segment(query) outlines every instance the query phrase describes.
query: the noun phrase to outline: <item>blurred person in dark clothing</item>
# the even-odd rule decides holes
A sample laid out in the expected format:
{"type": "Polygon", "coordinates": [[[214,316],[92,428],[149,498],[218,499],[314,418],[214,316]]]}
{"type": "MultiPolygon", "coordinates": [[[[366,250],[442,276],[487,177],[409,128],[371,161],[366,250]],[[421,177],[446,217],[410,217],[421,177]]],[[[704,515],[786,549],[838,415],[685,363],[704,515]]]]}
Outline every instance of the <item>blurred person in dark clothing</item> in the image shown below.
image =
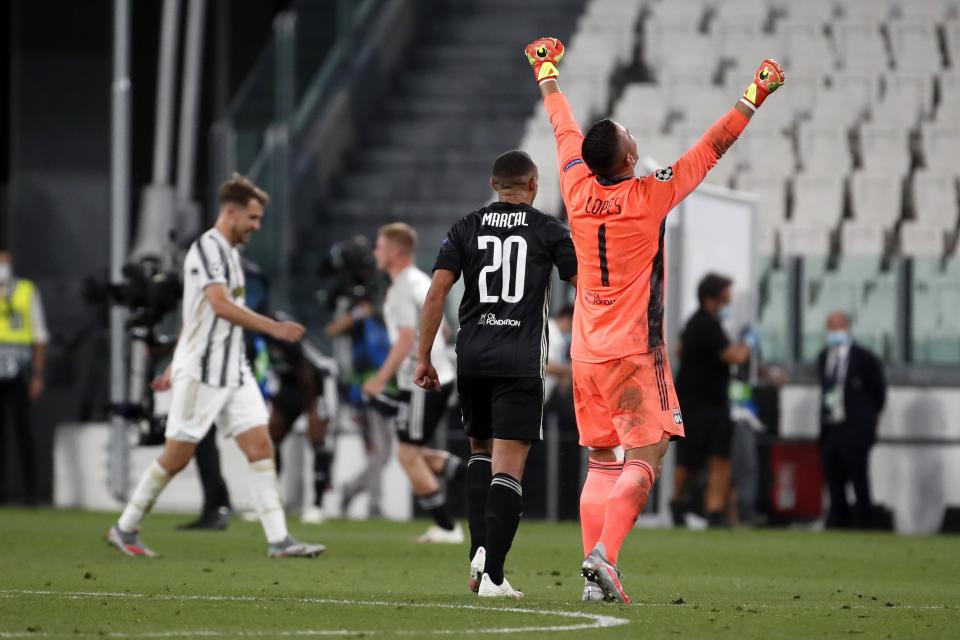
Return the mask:
{"type": "MultiPolygon", "coordinates": [[[[31,505],[36,501],[35,452],[30,415],[32,403],[40,398],[44,389],[44,372],[46,361],[46,346],[49,340],[40,292],[32,281],[16,277],[13,272],[13,255],[7,251],[0,251],[0,465],[5,462],[6,427],[9,420],[17,439],[24,502],[31,505]]],[[[5,493],[0,493],[0,499],[6,498],[5,493]]]]}
{"type": "Polygon", "coordinates": [[[877,424],[886,399],[886,383],[882,365],[872,353],[855,342],[851,335],[849,318],[844,312],[834,312],[827,319],[826,348],[819,354],[817,370],[821,386],[821,423],[820,444],[823,468],[830,498],[827,526],[833,528],[869,528],[872,524],[872,504],[868,471],[870,450],[876,441],[877,424]],[[856,501],[852,509],[847,500],[847,484],[852,484],[856,501]]]}
{"type": "Polygon", "coordinates": [[[699,307],[686,324],[680,340],[680,364],[676,381],[676,388],[683,413],[686,438],[678,442],[674,493],[671,508],[676,526],[683,525],[687,502],[684,493],[689,488],[695,472],[707,465],[708,479],[703,508],[710,526],[723,526],[730,486],[731,471],[730,458],[733,427],[729,394],[731,366],[744,364],[749,360],[752,347],[756,345],[756,336],[751,330],[745,331],[742,342],[732,343],[721,324],[728,318],[732,294],[732,279],[711,272],[701,280],[697,290],[699,307]]]}
{"type": "Polygon", "coordinates": [[[390,341],[384,321],[370,298],[365,297],[351,302],[344,312],[336,316],[325,328],[326,335],[349,342],[349,348],[340,351],[348,362],[341,362],[341,370],[347,374],[346,387],[343,393],[347,405],[351,408],[354,420],[361,429],[367,459],[363,468],[341,486],[341,514],[346,515],[352,501],[362,493],[367,493],[369,497],[368,516],[379,518],[382,514],[382,477],[385,468],[391,458],[394,438],[393,427],[388,417],[370,405],[363,397],[362,385],[375,375],[385,360],[390,348],[390,341]]]}

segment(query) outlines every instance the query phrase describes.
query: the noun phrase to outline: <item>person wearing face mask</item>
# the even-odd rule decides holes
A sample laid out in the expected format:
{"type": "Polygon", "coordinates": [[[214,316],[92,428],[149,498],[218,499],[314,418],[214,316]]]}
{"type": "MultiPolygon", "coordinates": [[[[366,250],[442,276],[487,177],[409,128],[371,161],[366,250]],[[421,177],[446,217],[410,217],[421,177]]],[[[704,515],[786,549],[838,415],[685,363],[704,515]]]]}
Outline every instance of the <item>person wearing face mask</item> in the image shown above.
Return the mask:
{"type": "Polygon", "coordinates": [[[732,279],[719,274],[709,272],[700,282],[697,290],[699,307],[684,327],[679,345],[680,363],[676,381],[676,388],[684,418],[686,438],[678,443],[674,493],[671,508],[675,525],[682,526],[687,508],[689,490],[694,474],[706,465],[708,470],[708,483],[703,503],[709,526],[723,526],[731,476],[730,455],[733,425],[730,413],[729,388],[731,378],[730,367],[747,363],[757,340],[754,331],[745,331],[741,343],[732,343],[724,329],[723,322],[728,319],[732,293],[732,279]]]}
{"type": "Polygon", "coordinates": [[[876,440],[877,423],[886,400],[886,383],[882,365],[872,353],[854,342],[850,330],[850,319],[845,313],[837,311],[828,316],[826,326],[826,348],[819,354],[817,370],[821,386],[821,423],[820,444],[823,469],[830,497],[827,526],[833,528],[869,528],[872,524],[872,506],[868,470],[870,450],[876,440]],[[852,509],[847,500],[847,483],[852,484],[856,501],[852,509]]]}
{"type": "Polygon", "coordinates": [[[45,352],[49,337],[45,321],[40,293],[32,281],[14,276],[12,267],[13,257],[9,251],[0,251],[0,460],[4,459],[3,445],[7,418],[11,417],[18,444],[24,502],[31,504],[36,500],[33,438],[30,421],[30,404],[40,398],[44,389],[45,352]]]}

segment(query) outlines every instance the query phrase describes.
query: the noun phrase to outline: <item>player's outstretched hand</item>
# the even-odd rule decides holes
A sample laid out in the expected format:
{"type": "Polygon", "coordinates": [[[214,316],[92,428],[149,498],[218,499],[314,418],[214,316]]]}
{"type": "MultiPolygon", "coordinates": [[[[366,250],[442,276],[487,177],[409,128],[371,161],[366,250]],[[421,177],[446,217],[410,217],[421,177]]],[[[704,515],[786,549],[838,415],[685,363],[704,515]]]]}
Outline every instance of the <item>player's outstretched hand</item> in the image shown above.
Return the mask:
{"type": "Polygon", "coordinates": [[[744,92],[741,102],[755,111],[764,102],[767,97],[785,83],[786,79],[784,70],[779,63],[772,59],[765,59],[756,70],[753,81],[744,92]]]}
{"type": "Polygon", "coordinates": [[[564,44],[558,39],[553,37],[542,37],[532,42],[525,47],[525,54],[534,71],[537,82],[541,84],[545,81],[558,78],[559,72],[557,67],[565,52],[564,44]]]}
{"type": "Polygon", "coordinates": [[[305,328],[298,323],[289,321],[277,322],[272,331],[272,336],[277,339],[287,342],[294,343],[299,342],[305,334],[305,328]]]}
{"type": "Polygon", "coordinates": [[[414,383],[418,386],[428,391],[439,391],[441,388],[436,370],[431,362],[417,361],[414,373],[414,383]]]}

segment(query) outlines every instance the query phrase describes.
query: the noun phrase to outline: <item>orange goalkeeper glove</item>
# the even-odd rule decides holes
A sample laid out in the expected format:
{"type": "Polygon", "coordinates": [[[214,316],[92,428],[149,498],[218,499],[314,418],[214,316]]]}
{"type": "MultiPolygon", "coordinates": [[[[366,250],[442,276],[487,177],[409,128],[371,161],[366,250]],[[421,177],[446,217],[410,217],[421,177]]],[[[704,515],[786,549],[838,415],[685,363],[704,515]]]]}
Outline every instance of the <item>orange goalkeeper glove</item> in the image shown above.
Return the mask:
{"type": "Polygon", "coordinates": [[[761,64],[755,74],[753,81],[747,88],[740,101],[755,112],[768,96],[785,83],[785,73],[780,64],[771,59],[766,59],[761,64]]]}
{"type": "Polygon", "coordinates": [[[525,46],[525,53],[534,71],[538,84],[542,84],[545,80],[557,79],[559,72],[557,67],[565,51],[564,45],[559,39],[551,37],[543,37],[525,46]]]}

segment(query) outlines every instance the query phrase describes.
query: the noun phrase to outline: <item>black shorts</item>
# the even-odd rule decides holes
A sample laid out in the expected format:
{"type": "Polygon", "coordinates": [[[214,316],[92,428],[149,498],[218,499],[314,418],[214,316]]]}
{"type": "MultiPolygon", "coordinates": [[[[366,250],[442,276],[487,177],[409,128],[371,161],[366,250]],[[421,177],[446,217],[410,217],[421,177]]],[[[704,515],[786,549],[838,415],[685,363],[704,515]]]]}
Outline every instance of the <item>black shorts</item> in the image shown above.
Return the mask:
{"type": "Polygon", "coordinates": [[[412,391],[400,390],[397,397],[399,402],[395,421],[399,442],[417,445],[424,445],[431,440],[446,411],[448,401],[453,389],[453,382],[441,387],[440,392],[428,392],[419,388],[412,391]]]}
{"type": "Polygon", "coordinates": [[[729,459],[730,455],[733,430],[733,425],[728,407],[698,408],[690,410],[684,409],[683,415],[684,421],[685,438],[679,441],[677,447],[677,463],[685,468],[694,469],[702,467],[710,457],[729,459]]]}
{"type": "Polygon", "coordinates": [[[543,380],[538,377],[477,377],[460,375],[458,379],[458,390],[462,411],[463,425],[468,436],[477,439],[495,438],[509,440],[533,441],[542,439],[542,429],[544,394],[543,380]]]}

